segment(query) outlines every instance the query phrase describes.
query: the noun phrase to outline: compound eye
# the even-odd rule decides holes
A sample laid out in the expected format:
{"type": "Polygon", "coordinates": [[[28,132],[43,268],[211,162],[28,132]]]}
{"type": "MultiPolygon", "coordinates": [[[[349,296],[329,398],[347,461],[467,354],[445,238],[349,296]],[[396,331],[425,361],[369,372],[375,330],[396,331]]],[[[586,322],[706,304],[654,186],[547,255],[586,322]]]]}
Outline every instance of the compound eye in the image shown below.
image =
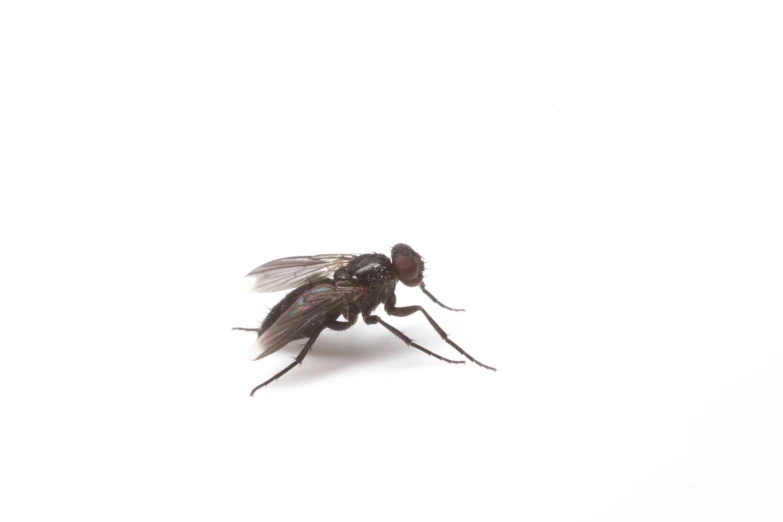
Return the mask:
{"type": "Polygon", "coordinates": [[[394,259],[393,264],[395,271],[401,280],[406,281],[415,281],[419,275],[419,266],[416,260],[407,256],[399,256],[394,259]]]}

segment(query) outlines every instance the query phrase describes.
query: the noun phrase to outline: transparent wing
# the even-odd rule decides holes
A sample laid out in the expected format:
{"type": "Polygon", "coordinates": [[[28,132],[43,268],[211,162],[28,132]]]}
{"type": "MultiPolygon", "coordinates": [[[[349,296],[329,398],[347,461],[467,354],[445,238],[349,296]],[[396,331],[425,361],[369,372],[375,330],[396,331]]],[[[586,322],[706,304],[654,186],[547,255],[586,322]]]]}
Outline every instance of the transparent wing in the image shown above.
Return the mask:
{"type": "Polygon", "coordinates": [[[257,292],[272,292],[294,288],[306,282],[316,282],[330,277],[334,271],[346,265],[356,255],[348,254],[330,254],[326,255],[301,256],[278,259],[264,264],[251,271],[247,277],[254,279],[252,289],[257,292]]]}
{"type": "Polygon", "coordinates": [[[356,287],[339,287],[329,284],[321,284],[315,286],[300,296],[256,341],[247,355],[252,360],[260,359],[277,351],[290,342],[302,336],[305,330],[329,313],[338,309],[357,295],[362,290],[356,287]]]}

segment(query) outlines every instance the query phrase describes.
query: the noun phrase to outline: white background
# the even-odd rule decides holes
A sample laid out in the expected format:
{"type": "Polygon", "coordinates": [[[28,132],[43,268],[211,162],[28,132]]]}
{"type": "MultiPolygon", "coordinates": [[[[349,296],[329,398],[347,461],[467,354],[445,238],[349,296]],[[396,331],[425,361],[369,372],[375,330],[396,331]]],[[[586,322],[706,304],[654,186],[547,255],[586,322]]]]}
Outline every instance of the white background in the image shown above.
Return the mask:
{"type": "MultiPolygon", "coordinates": [[[[783,98],[781,17],[774,2],[337,2],[7,2],[0,9],[0,145],[2,237],[1,467],[2,520],[278,520],[780,521],[783,517],[783,391],[781,158],[783,98]],[[499,372],[438,362],[406,346],[381,328],[360,324],[346,333],[323,333],[306,363],[249,400],[247,392],[289,362],[297,345],[254,364],[243,358],[253,336],[229,328],[254,325],[282,294],[249,294],[241,277],[261,262],[296,254],[387,251],[397,242],[408,242],[428,260],[428,287],[445,303],[469,309],[462,315],[439,309],[416,290],[400,288],[398,303],[423,303],[459,344],[499,372]]],[[[417,316],[389,321],[444,356],[457,355],[417,316]]]]}

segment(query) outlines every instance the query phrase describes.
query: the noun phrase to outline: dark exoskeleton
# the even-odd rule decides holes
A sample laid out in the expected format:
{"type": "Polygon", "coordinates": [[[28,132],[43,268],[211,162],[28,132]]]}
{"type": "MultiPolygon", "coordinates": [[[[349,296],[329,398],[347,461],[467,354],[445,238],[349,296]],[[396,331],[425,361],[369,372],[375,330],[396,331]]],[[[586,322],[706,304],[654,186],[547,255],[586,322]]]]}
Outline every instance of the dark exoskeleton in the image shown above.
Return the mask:
{"type": "Polygon", "coordinates": [[[257,360],[277,351],[290,342],[299,339],[308,339],[295,361],[275,375],[252,390],[250,395],[283,375],[302,362],[323,329],[346,330],[356,323],[360,315],[366,324],[379,324],[409,345],[445,362],[460,364],[466,361],[447,359],[424,348],[373,313],[382,303],[387,314],[401,318],[420,311],[444,340],[472,362],[491,370],[495,369],[478,361],[449,339],[446,333],[420,305],[397,307],[395,289],[398,280],[407,286],[418,287],[437,304],[451,311],[464,311],[451,308],[438,301],[425,287],[423,281],[424,263],[420,255],[404,243],[393,246],[391,259],[383,254],[302,256],[279,259],[260,266],[247,275],[255,279],[254,290],[264,292],[295,288],[273,307],[259,328],[234,328],[240,330],[257,332],[258,336],[249,353],[250,359],[257,360]]]}

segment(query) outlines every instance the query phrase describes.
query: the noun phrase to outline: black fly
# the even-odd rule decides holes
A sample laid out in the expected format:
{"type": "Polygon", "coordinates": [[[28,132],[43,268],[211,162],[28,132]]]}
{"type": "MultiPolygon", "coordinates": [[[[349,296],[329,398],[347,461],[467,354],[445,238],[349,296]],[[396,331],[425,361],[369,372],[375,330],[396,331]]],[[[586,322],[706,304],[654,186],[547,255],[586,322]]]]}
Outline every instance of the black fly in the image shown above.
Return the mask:
{"type": "Polygon", "coordinates": [[[441,337],[461,354],[478,365],[491,370],[496,369],[478,361],[449,339],[446,333],[420,305],[396,307],[395,287],[398,280],[410,287],[418,286],[434,302],[450,311],[464,311],[451,308],[438,301],[425,287],[423,281],[424,263],[420,255],[407,245],[401,243],[393,246],[391,258],[381,254],[347,255],[320,255],[283,258],[263,264],[247,275],[255,279],[253,290],[259,292],[269,292],[295,288],[271,309],[259,328],[234,328],[240,330],[257,332],[258,336],[248,355],[251,360],[261,359],[279,350],[293,340],[308,339],[294,362],[268,380],[253,389],[250,395],[283,375],[302,362],[321,332],[326,329],[342,331],[354,326],[360,314],[366,324],[380,324],[408,345],[445,362],[460,364],[466,361],[444,358],[415,343],[408,337],[373,313],[380,304],[384,304],[384,310],[391,316],[404,317],[420,311],[441,337]],[[342,316],[346,321],[338,320],[342,316]]]}

